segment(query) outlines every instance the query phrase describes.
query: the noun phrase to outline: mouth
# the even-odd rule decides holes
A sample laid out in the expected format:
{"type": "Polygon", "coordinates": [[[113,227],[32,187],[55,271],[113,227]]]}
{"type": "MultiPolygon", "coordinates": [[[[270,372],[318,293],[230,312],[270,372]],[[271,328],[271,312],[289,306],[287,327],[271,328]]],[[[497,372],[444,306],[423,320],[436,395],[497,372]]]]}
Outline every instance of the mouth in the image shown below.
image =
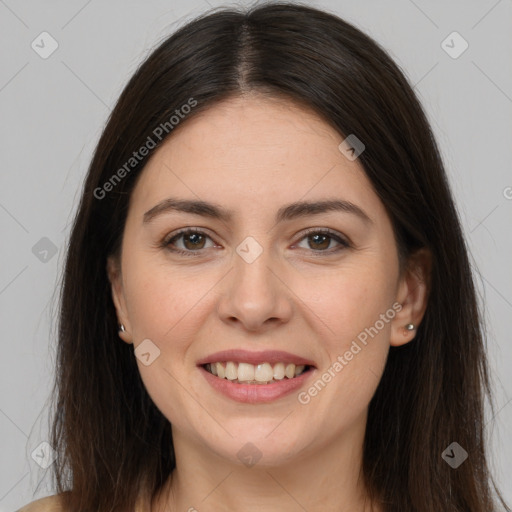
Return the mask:
{"type": "Polygon", "coordinates": [[[207,383],[217,392],[235,401],[250,404],[258,404],[271,402],[286,397],[306,385],[313,377],[317,368],[313,361],[285,351],[269,350],[256,352],[238,349],[232,349],[211,354],[196,363],[207,383]]]}
{"type": "Polygon", "coordinates": [[[273,364],[269,362],[254,364],[244,362],[232,361],[218,361],[204,364],[202,366],[207,372],[221,379],[227,380],[233,383],[238,384],[263,385],[275,383],[285,380],[292,380],[312,370],[312,366],[308,364],[301,364],[297,365],[290,362],[278,362],[273,364]]]}

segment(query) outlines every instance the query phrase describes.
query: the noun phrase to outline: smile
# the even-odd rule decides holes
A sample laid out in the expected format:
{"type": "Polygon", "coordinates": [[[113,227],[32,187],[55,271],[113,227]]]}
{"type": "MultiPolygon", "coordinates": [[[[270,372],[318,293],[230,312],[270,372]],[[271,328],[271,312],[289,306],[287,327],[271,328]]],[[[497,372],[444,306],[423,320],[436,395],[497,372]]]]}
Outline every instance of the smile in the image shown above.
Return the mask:
{"type": "Polygon", "coordinates": [[[207,355],[196,361],[197,367],[208,385],[217,393],[237,402],[249,404],[262,404],[282,399],[297,392],[311,380],[317,372],[317,364],[312,360],[296,354],[280,350],[269,350],[251,351],[240,349],[229,349],[207,355]]]}
{"type": "Polygon", "coordinates": [[[221,379],[225,379],[240,384],[257,384],[255,385],[268,384],[280,381],[284,379],[292,379],[297,377],[309,370],[309,365],[296,365],[293,363],[280,362],[273,364],[267,362],[255,365],[249,363],[241,362],[228,361],[222,362],[209,363],[204,365],[205,370],[221,379]]]}

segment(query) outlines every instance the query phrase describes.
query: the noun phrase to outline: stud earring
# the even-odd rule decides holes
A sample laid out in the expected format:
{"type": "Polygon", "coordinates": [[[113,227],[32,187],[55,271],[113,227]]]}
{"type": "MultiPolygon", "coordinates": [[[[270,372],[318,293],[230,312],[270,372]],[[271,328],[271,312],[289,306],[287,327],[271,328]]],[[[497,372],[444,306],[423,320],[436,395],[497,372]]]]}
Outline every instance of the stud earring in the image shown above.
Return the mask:
{"type": "Polygon", "coordinates": [[[125,332],[126,330],[123,324],[122,323],[120,324],[119,325],[118,331],[121,332],[125,332]]]}
{"type": "Polygon", "coordinates": [[[415,325],[411,323],[410,323],[406,325],[405,328],[407,331],[411,331],[415,329],[415,325]]]}

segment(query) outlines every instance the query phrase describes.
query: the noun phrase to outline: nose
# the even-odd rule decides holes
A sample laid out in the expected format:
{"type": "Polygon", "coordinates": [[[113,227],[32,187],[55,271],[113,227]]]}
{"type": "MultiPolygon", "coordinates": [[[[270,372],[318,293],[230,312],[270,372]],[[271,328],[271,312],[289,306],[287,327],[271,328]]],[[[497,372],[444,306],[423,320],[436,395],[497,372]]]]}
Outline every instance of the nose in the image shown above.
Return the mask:
{"type": "Polygon", "coordinates": [[[245,260],[236,253],[234,257],[234,268],[229,274],[218,305],[218,313],[222,321],[234,325],[238,325],[249,331],[264,331],[289,322],[293,311],[292,300],[293,294],[276,267],[271,260],[270,251],[265,249],[255,261],[249,262],[245,260]]]}

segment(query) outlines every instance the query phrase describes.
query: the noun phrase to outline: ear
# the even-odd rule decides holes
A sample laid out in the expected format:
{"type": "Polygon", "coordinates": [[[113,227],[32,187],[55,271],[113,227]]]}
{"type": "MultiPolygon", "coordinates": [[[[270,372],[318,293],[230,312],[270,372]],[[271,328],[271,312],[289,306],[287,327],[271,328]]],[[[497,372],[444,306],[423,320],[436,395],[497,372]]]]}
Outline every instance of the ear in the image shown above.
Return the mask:
{"type": "Polygon", "coordinates": [[[426,248],[422,248],[413,253],[409,258],[403,271],[399,282],[396,300],[402,307],[397,313],[392,321],[390,345],[395,346],[400,346],[411,341],[415,337],[417,329],[423,318],[427,305],[430,286],[430,280],[432,260],[430,251],[426,248]],[[414,329],[409,330],[405,327],[409,324],[414,325],[414,329]]]}
{"type": "Polygon", "coordinates": [[[125,331],[119,331],[119,337],[129,344],[133,343],[131,336],[131,328],[128,316],[124,294],[120,264],[119,260],[113,256],[109,256],[107,259],[107,264],[106,266],[108,278],[110,282],[113,302],[116,310],[118,323],[124,325],[125,331]]]}

